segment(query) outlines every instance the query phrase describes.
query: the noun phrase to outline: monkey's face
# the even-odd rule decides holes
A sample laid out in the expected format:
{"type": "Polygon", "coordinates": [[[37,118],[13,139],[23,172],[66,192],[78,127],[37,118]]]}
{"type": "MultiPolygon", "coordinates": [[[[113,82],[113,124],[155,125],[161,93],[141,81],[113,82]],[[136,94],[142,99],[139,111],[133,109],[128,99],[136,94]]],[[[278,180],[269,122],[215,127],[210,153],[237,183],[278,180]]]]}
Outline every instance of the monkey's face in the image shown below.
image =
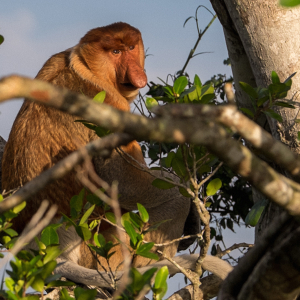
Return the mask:
{"type": "Polygon", "coordinates": [[[123,45],[119,47],[112,49],[108,54],[112,63],[114,67],[117,88],[122,95],[130,101],[136,97],[140,88],[144,87],[147,83],[147,77],[143,69],[144,61],[141,62],[140,52],[140,48],[139,44],[131,45],[123,45]]]}
{"type": "Polygon", "coordinates": [[[84,36],[79,43],[80,53],[82,60],[88,67],[92,74],[96,77],[99,82],[99,86],[108,89],[111,85],[124,97],[130,102],[137,96],[139,89],[145,86],[147,82],[147,77],[144,71],[144,62],[145,58],[142,38],[140,32],[135,28],[125,23],[119,22],[106,26],[93,29],[84,36]]]}

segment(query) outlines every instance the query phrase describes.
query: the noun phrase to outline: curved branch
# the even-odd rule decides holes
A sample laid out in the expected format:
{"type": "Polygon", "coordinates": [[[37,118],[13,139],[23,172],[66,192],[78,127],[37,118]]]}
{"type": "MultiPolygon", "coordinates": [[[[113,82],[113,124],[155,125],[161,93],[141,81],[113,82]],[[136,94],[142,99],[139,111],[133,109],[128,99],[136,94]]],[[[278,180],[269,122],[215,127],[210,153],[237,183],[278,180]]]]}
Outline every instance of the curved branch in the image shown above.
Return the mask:
{"type": "Polygon", "coordinates": [[[161,142],[173,142],[182,143],[187,142],[197,145],[204,145],[228,165],[232,169],[244,177],[264,195],[294,215],[300,215],[300,185],[274,171],[269,165],[258,158],[240,143],[232,139],[225,129],[214,121],[230,124],[235,128],[258,148],[264,151],[289,170],[295,177],[300,171],[300,162],[290,150],[279,143],[271,139],[269,135],[251,121],[236,111],[235,107],[231,106],[187,105],[169,105],[167,109],[162,107],[155,109],[158,117],[151,119],[118,110],[104,104],[97,104],[86,97],[52,85],[46,82],[15,76],[10,76],[0,80],[0,102],[15,97],[26,97],[69,113],[83,118],[91,122],[117,132],[123,131],[138,139],[151,139],[161,142]],[[254,134],[249,131],[254,128],[254,134]],[[223,151],[227,148],[231,151],[223,151]]]}
{"type": "MultiPolygon", "coordinates": [[[[76,264],[76,263],[58,258],[60,259],[57,260],[59,264],[55,270],[55,274],[59,274],[71,280],[79,282],[88,285],[95,285],[103,287],[111,287],[109,283],[110,279],[104,271],[100,273],[104,276],[99,276],[98,272],[95,270],[85,268],[76,264]]],[[[229,272],[231,272],[233,268],[225,261],[219,258],[212,256],[207,255],[204,260],[202,266],[206,270],[211,272],[220,278],[225,279],[229,272]]],[[[174,257],[174,261],[184,268],[193,269],[195,268],[195,263],[199,256],[198,254],[187,254],[174,257]]],[[[148,270],[152,268],[157,268],[159,269],[164,266],[167,266],[169,270],[169,274],[172,276],[181,271],[170,262],[166,260],[163,260],[149,266],[138,268],[139,273],[144,273],[148,270]]],[[[122,276],[123,272],[119,271],[115,273],[118,278],[122,276]]]]}

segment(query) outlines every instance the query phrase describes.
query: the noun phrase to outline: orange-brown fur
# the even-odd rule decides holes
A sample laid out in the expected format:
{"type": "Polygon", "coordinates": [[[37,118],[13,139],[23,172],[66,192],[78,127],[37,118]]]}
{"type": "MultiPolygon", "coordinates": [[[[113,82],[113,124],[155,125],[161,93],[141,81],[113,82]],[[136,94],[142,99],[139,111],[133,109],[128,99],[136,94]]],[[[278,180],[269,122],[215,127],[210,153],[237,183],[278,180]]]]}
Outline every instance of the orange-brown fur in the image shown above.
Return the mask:
{"type": "MultiPolygon", "coordinates": [[[[102,90],[106,91],[105,103],[125,111],[129,111],[129,104],[136,96],[140,88],[146,85],[147,80],[144,70],[144,49],[140,32],[126,23],[116,23],[111,25],[94,29],[88,32],[75,47],[54,55],[49,59],[38,73],[37,78],[88,96],[93,97],[102,90]]],[[[8,190],[21,186],[52,166],[75,150],[93,140],[98,138],[95,134],[80,123],[74,122],[77,118],[46,106],[25,100],[16,119],[4,152],[2,169],[3,173],[3,189],[8,190]]],[[[99,176],[110,183],[114,180],[119,180],[120,205],[123,209],[130,210],[136,209],[136,202],[142,203],[149,210],[151,222],[173,218],[174,222],[164,223],[157,232],[148,234],[147,239],[160,243],[168,241],[178,237],[182,234],[185,221],[189,211],[190,202],[180,196],[176,190],[159,190],[150,185],[153,179],[150,175],[135,168],[114,152],[111,158],[104,160],[100,158],[94,159],[94,166],[99,176]]],[[[64,178],[49,185],[27,203],[26,209],[22,212],[15,225],[20,233],[43,199],[47,199],[58,205],[59,212],[69,215],[69,202],[72,196],[79,193],[83,186],[77,179],[74,171],[64,178]]],[[[72,260],[86,267],[93,267],[93,261],[83,244],[79,245],[74,243],[74,254],[64,254],[72,260]]],[[[140,163],[145,164],[141,149],[137,142],[134,141],[122,149],[140,163]]],[[[73,236],[60,233],[60,241],[64,246],[73,244],[73,236]]],[[[117,249],[117,254],[113,256],[112,268],[116,267],[123,259],[121,250],[117,249]]],[[[168,256],[176,254],[177,244],[164,248],[168,256]]],[[[112,239],[111,234],[116,234],[114,228],[110,228],[102,232],[107,239],[112,239]]],[[[145,265],[150,260],[143,258],[139,258],[133,263],[137,266],[145,265]]]]}

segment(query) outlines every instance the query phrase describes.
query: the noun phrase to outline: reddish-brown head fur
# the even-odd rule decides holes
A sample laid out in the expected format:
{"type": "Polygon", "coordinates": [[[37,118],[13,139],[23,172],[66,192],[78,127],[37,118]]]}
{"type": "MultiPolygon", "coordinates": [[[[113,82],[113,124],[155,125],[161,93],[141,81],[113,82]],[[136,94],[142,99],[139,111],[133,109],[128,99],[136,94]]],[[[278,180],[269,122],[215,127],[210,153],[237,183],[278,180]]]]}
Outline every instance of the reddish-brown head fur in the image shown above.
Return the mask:
{"type": "Polygon", "coordinates": [[[105,78],[129,101],[133,100],[136,96],[139,89],[145,86],[147,82],[147,78],[144,69],[144,49],[140,31],[126,23],[119,22],[103,27],[93,29],[86,34],[80,41],[79,45],[80,49],[80,53],[86,65],[97,78],[105,78]]]}

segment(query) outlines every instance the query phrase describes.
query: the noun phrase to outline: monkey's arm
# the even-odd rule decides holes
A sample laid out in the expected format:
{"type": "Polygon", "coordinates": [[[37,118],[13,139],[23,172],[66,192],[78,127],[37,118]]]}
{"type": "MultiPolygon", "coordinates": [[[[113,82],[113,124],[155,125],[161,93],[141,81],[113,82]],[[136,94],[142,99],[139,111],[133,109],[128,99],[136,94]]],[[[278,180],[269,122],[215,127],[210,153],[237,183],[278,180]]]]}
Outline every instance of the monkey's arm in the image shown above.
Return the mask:
{"type": "MultiPolygon", "coordinates": [[[[110,282],[110,278],[105,272],[101,272],[101,277],[98,272],[98,271],[85,268],[80,266],[75,263],[70,261],[66,261],[62,259],[58,259],[59,266],[55,270],[55,274],[59,274],[73,281],[88,285],[94,285],[102,287],[111,287],[110,282]]],[[[224,280],[227,277],[228,273],[232,271],[233,267],[223,260],[217,257],[208,255],[205,258],[202,265],[204,269],[214,274],[224,280]]],[[[193,269],[196,261],[199,256],[198,254],[185,254],[173,258],[178,264],[185,268],[193,269]]],[[[164,266],[168,266],[170,276],[180,272],[178,268],[168,261],[164,260],[148,266],[137,269],[140,273],[144,273],[151,268],[157,268],[159,269],[164,266]]],[[[116,272],[116,277],[119,278],[123,275],[122,271],[116,272]]]]}

